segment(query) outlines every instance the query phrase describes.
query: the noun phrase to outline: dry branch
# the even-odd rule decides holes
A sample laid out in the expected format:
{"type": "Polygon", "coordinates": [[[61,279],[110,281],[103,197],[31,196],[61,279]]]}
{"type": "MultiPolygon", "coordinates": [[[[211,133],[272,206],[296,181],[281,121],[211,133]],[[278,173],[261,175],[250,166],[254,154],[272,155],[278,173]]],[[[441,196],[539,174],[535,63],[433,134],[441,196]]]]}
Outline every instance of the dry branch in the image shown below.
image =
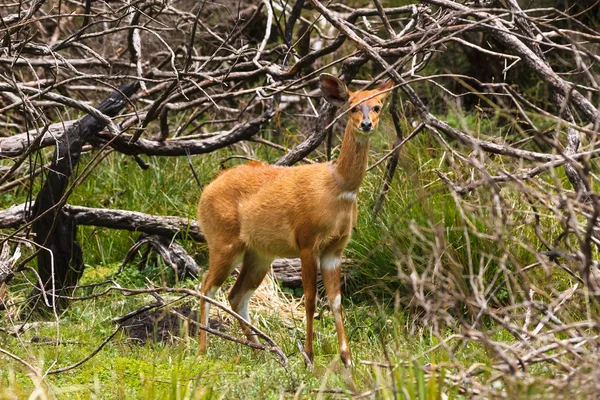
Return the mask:
{"type": "Polygon", "coordinates": [[[260,116],[246,123],[238,125],[231,130],[227,132],[220,133],[210,138],[202,140],[171,140],[161,141],[149,140],[141,138],[134,140],[134,136],[126,134],[114,135],[107,133],[101,133],[97,136],[98,140],[93,140],[96,146],[107,144],[116,150],[124,154],[134,155],[143,154],[154,156],[181,156],[208,153],[243,140],[247,140],[259,132],[265,123],[269,121],[276,113],[272,110],[268,110],[260,116]]]}
{"type": "Polygon", "coordinates": [[[547,84],[554,90],[559,92],[564,97],[571,100],[580,112],[586,117],[589,122],[596,123],[600,118],[600,113],[596,107],[568,82],[561,78],[549,65],[544,59],[542,59],[519,38],[506,27],[498,17],[492,14],[475,10],[459,3],[447,0],[425,0],[425,2],[463,12],[472,16],[485,23],[486,30],[487,28],[492,36],[505,46],[505,48],[516,54],[547,84]]]}
{"type": "Polygon", "coordinates": [[[0,157],[15,157],[25,153],[28,149],[35,150],[39,148],[55,145],[58,141],[62,140],[65,130],[69,129],[76,121],[74,120],[70,120],[49,125],[45,131],[36,129],[6,137],[0,138],[0,157]],[[40,133],[43,136],[40,140],[39,144],[32,149],[32,145],[40,133]]]}

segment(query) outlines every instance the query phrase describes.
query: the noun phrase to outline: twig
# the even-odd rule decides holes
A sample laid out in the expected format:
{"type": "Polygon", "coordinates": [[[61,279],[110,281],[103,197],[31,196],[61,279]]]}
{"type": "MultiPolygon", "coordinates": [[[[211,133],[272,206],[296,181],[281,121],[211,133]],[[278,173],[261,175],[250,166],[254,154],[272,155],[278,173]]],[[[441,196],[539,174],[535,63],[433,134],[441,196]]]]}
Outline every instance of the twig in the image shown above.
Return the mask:
{"type": "Polygon", "coordinates": [[[118,333],[121,328],[120,324],[103,342],[101,342],[99,346],[87,356],[81,360],[71,365],[64,367],[52,370],[47,371],[46,374],[49,375],[65,372],[76,368],[89,360],[102,350],[103,347],[118,333]]]}

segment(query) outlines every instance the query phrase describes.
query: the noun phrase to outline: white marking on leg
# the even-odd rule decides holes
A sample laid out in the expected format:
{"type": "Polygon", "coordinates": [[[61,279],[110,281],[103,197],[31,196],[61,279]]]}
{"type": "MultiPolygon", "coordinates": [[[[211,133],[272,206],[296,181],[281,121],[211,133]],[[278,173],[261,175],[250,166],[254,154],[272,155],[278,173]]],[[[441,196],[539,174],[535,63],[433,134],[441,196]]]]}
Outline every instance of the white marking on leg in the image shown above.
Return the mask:
{"type": "Polygon", "coordinates": [[[341,308],[341,295],[339,294],[337,294],[334,299],[331,305],[333,312],[339,312],[341,308]]]}
{"type": "Polygon", "coordinates": [[[331,309],[334,315],[334,319],[336,320],[336,324],[342,321],[341,297],[341,296],[342,295],[338,294],[334,297],[334,298],[332,302],[330,303],[331,309]]]}
{"type": "Polygon", "coordinates": [[[215,286],[210,289],[206,295],[206,296],[212,299],[212,297],[213,299],[216,292],[217,292],[219,288],[215,286]]]}
{"type": "Polygon", "coordinates": [[[249,301],[251,297],[254,292],[254,290],[248,290],[242,297],[239,304],[238,309],[238,314],[245,320],[249,323],[250,323],[249,311],[248,309],[249,301]]]}
{"type": "Polygon", "coordinates": [[[321,258],[320,262],[320,266],[322,271],[329,271],[334,270],[339,268],[341,263],[341,259],[338,257],[331,255],[323,255],[321,258]]]}
{"type": "Polygon", "coordinates": [[[339,200],[356,201],[357,199],[357,192],[355,191],[345,191],[338,195],[337,199],[339,200]]]}

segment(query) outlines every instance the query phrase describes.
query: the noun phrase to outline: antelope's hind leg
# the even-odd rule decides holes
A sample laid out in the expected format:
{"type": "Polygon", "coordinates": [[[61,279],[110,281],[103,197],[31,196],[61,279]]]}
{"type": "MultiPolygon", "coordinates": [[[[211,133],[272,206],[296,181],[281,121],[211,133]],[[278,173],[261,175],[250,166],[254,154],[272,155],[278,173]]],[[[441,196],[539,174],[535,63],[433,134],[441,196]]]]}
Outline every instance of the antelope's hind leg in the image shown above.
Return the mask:
{"type": "Polygon", "coordinates": [[[312,249],[305,249],[300,251],[301,265],[301,274],[305,300],[306,318],[306,331],[305,352],[311,364],[314,363],[313,338],[313,324],[316,305],[317,287],[317,278],[318,260],[315,253],[312,249]]]}
{"type": "MultiPolygon", "coordinates": [[[[229,276],[238,263],[242,256],[245,248],[241,242],[236,242],[228,245],[212,246],[209,245],[209,269],[201,288],[201,293],[208,297],[213,298],[215,293],[229,276]]],[[[200,323],[208,327],[209,321],[210,303],[206,302],[204,299],[200,299],[200,323]]],[[[207,347],[207,331],[201,330],[199,336],[199,346],[198,350],[199,354],[205,354],[207,347]]]]}
{"type": "MultiPolygon", "coordinates": [[[[250,249],[245,252],[240,274],[235,283],[229,295],[229,301],[233,311],[239,314],[245,320],[251,324],[248,308],[249,301],[254,292],[262,282],[269,269],[274,258],[264,256],[250,249]]],[[[259,343],[258,339],[249,326],[239,321],[242,329],[249,341],[259,343]]]]}

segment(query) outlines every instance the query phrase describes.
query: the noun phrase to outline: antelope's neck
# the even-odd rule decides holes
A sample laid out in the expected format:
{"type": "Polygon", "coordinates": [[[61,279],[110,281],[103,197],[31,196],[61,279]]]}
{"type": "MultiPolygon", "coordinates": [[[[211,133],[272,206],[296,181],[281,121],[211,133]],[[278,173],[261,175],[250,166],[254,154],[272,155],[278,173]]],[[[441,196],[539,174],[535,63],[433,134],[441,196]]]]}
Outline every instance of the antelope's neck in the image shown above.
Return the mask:
{"type": "Polygon", "coordinates": [[[349,122],[346,128],[342,144],[340,155],[334,165],[334,175],[336,182],[342,191],[347,192],[356,192],[359,188],[365,175],[367,166],[369,147],[370,145],[368,136],[363,139],[357,137],[353,125],[349,122]]]}

